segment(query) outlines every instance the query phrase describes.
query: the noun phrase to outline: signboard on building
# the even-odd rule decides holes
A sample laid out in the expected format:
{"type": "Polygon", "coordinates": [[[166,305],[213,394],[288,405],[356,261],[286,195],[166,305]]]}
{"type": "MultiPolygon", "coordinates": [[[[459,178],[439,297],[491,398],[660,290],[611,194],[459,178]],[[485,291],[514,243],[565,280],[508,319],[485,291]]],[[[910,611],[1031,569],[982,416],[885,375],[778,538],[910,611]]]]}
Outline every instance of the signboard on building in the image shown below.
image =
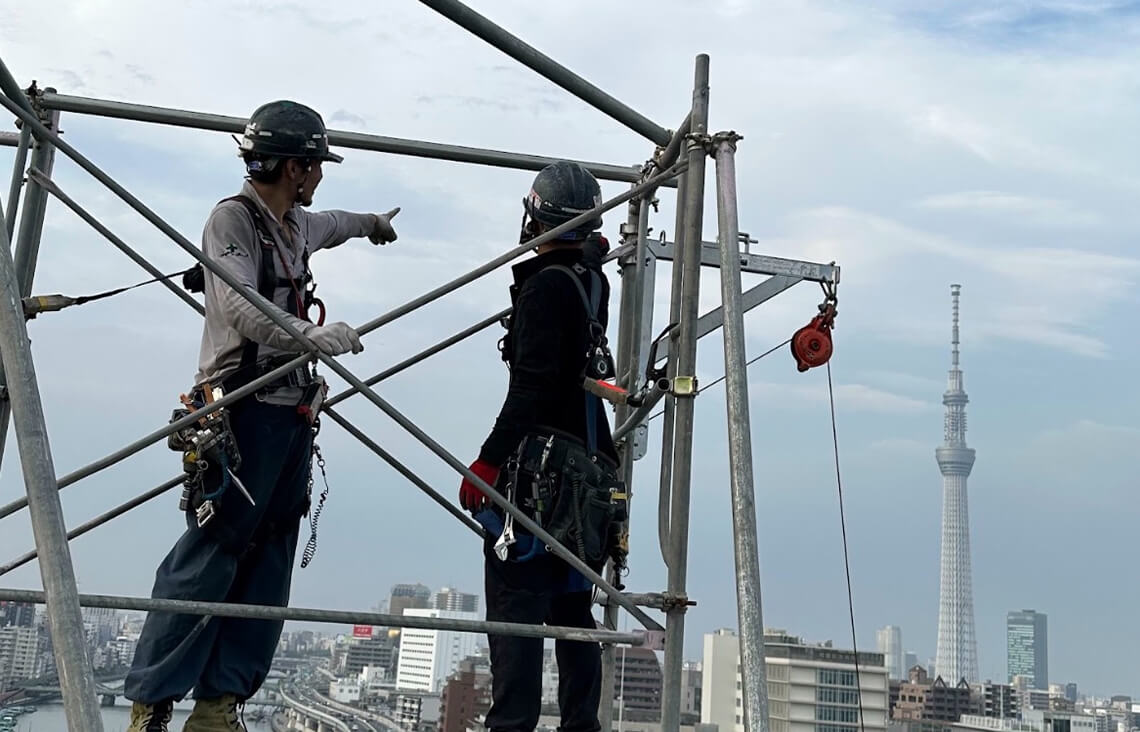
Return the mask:
{"type": "Polygon", "coordinates": [[[369,625],[354,625],[353,630],[353,637],[362,638],[371,638],[373,634],[373,627],[369,625]]]}

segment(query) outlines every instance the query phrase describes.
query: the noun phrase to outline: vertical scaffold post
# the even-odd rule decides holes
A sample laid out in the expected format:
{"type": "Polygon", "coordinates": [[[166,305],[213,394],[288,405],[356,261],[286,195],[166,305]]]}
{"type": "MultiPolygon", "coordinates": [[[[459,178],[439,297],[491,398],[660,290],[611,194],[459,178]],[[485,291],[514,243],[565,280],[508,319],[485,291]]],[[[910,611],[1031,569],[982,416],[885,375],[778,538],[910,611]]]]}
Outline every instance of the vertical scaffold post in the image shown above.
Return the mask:
{"type": "Polygon", "coordinates": [[[86,643],[76,583],[57,486],[56,477],[24,316],[20,292],[6,230],[0,229],[0,356],[6,372],[8,396],[13,409],[15,429],[47,605],[47,614],[69,729],[85,732],[103,732],[92,668],[86,653],[86,643]]]}
{"type": "MultiPolygon", "coordinates": [[[[646,271],[644,263],[650,201],[653,197],[653,191],[647,191],[640,197],[631,200],[628,207],[628,219],[622,230],[624,244],[634,243],[633,253],[620,260],[622,283],[621,292],[617,372],[619,384],[632,391],[637,388],[640,368],[645,313],[644,282],[646,271]]],[[[612,727],[616,661],[615,646],[606,643],[603,648],[601,696],[602,703],[598,713],[602,732],[610,732],[612,727]]],[[[626,438],[620,450],[622,477],[632,498],[635,435],[631,433],[626,438]]],[[[603,614],[605,627],[616,630],[620,607],[613,603],[607,603],[603,614]]],[[[615,424],[623,424],[632,410],[626,405],[619,405],[615,413],[615,424]]],[[[607,579],[614,585],[620,578],[611,563],[608,569],[607,579]]]]}
{"type": "MultiPolygon", "coordinates": [[[[15,245],[14,260],[22,298],[31,294],[44,222],[48,197],[48,191],[32,177],[27,183],[24,201],[24,209],[20,218],[19,229],[15,245]]],[[[54,165],[55,147],[50,140],[40,139],[35,142],[30,165],[50,178],[54,165]]],[[[52,131],[59,131],[59,112],[53,110],[39,115],[44,124],[52,131]]],[[[54,88],[46,90],[54,93],[54,88]]]]}
{"type": "MultiPolygon", "coordinates": [[[[48,196],[47,191],[34,180],[29,180],[26,187],[23,210],[20,219],[18,237],[15,244],[14,265],[20,297],[28,297],[31,293],[48,196]]],[[[36,139],[31,158],[31,165],[50,176],[54,165],[55,147],[48,139],[36,139]]],[[[9,399],[0,398],[0,462],[2,462],[11,410],[9,399]]],[[[53,130],[58,130],[59,111],[51,111],[45,115],[37,112],[46,125],[53,130]]],[[[0,367],[0,384],[6,384],[5,370],[0,367]]],[[[21,135],[30,134],[29,125],[25,124],[21,135]]]]}
{"type": "Polygon", "coordinates": [[[675,438],[669,535],[668,593],[673,601],[667,609],[666,639],[661,722],[663,732],[678,732],[680,721],[680,694],[684,649],[684,625],[686,605],[679,601],[686,593],[688,539],[696,380],[697,328],[701,257],[706,151],[704,137],[707,131],[709,91],[709,56],[702,54],[697,57],[686,177],[685,228],[684,246],[688,249],[683,265],[680,331],[677,347],[677,371],[672,384],[676,400],[675,415],[675,438]]]}
{"type": "MultiPolygon", "coordinates": [[[[674,446],[676,401],[672,394],[666,394],[664,401],[662,428],[662,446],[660,462],[658,524],[659,545],[663,561],[667,568],[672,560],[669,547],[673,450],[674,446]]],[[[686,176],[678,179],[674,230],[675,256],[672,264],[671,295],[668,325],[678,323],[680,318],[684,260],[686,249],[684,245],[684,220],[686,193],[686,176]]],[[[676,354],[675,339],[677,335],[675,329],[672,333],[666,372],[670,385],[676,374],[676,354]]]]}
{"type": "Polygon", "coordinates": [[[7,208],[4,225],[10,242],[14,234],[19,197],[22,189],[31,137],[30,128],[24,124],[21,129],[13,167],[13,171],[8,196],[4,203],[7,208]]]}
{"type": "Polygon", "coordinates": [[[734,545],[743,700],[744,732],[768,732],[769,726],[765,660],[752,449],[743,316],[735,158],[737,134],[729,132],[715,136],[715,151],[719,232],[721,290],[723,306],[723,335],[727,399],[728,439],[734,545]]]}

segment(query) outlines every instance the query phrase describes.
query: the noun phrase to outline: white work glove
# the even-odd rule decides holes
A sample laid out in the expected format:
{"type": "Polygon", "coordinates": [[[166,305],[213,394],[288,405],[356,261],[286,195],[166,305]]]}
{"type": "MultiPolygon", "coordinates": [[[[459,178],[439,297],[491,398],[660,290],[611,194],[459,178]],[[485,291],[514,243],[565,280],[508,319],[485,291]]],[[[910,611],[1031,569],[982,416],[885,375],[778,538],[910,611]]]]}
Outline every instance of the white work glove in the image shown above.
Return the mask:
{"type": "Polygon", "coordinates": [[[372,232],[367,236],[374,245],[378,244],[382,245],[388,243],[394,242],[398,236],[392,225],[391,220],[401,211],[400,207],[397,207],[384,214],[372,214],[375,221],[372,232]]]}
{"type": "Polygon", "coordinates": [[[306,330],[305,335],[310,339],[325,353],[332,356],[337,356],[349,352],[356,354],[364,350],[359,336],[355,330],[344,322],[336,322],[325,326],[315,325],[306,330]]]}

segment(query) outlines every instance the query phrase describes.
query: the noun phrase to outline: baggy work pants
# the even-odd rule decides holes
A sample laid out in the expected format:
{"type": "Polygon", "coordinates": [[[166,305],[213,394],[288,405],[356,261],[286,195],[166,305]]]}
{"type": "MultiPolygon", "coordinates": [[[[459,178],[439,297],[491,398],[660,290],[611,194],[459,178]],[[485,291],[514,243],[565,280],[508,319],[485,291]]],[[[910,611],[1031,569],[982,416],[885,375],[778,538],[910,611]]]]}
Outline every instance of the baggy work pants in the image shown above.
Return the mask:
{"type": "MultiPolygon", "coordinates": [[[[562,593],[571,570],[563,561],[549,554],[526,562],[502,562],[493,553],[493,543],[497,537],[490,537],[485,546],[485,589],[488,621],[554,625],[595,629],[597,625],[592,614],[592,590],[562,593]]],[[[544,639],[488,635],[492,676],[492,706],[485,719],[485,726],[492,732],[533,732],[540,718],[544,651],[544,639]]],[[[601,649],[599,643],[557,640],[554,644],[559,676],[558,700],[561,716],[560,732],[597,732],[600,728],[598,713],[601,690],[601,649]]]]}
{"type": "MultiPolygon", "coordinates": [[[[218,503],[218,514],[202,529],[191,515],[187,519],[188,527],[157,569],[151,597],[283,606],[288,602],[300,520],[308,506],[308,482],[311,466],[312,434],[310,425],[294,408],[264,404],[251,397],[232,406],[231,425],[242,461],[237,474],[257,504],[253,507],[234,485],[229,487],[218,503]]],[[[193,689],[195,698],[210,699],[233,693],[242,701],[254,695],[266,678],[283,626],[283,621],[217,618],[152,611],[147,617],[125,685],[126,698],[151,705],[168,699],[181,700],[193,689]]]]}

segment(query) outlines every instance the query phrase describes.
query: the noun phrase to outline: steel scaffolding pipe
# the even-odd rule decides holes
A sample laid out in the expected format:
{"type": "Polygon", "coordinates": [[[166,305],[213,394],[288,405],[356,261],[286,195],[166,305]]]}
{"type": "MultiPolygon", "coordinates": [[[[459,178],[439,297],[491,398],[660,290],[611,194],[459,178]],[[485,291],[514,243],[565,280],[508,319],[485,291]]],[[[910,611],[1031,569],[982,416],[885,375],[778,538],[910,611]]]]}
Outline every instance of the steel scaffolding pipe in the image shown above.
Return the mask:
{"type": "MultiPolygon", "coordinates": [[[[559,158],[446,144],[330,129],[328,133],[331,145],[353,149],[521,170],[537,171],[561,159],[559,158]]],[[[53,93],[44,93],[41,102],[44,108],[89,115],[236,134],[241,134],[248,120],[244,118],[53,93]]],[[[600,179],[637,183],[641,176],[637,167],[585,161],[578,161],[600,179]]]]}
{"type": "MultiPolygon", "coordinates": [[[[14,265],[21,298],[30,295],[37,261],[47,201],[46,192],[36,183],[29,181],[25,192],[24,205],[13,250],[14,265]]],[[[49,140],[38,138],[32,152],[32,166],[45,169],[49,177],[54,163],[55,149],[49,140]]],[[[6,440],[10,408],[5,400],[0,405],[0,461],[6,440]]],[[[59,112],[50,112],[47,116],[47,123],[53,130],[58,128],[59,112]]],[[[0,366],[0,384],[5,381],[3,368],[0,366]]],[[[29,132],[34,132],[24,125],[29,132]]]]}
{"type": "MultiPolygon", "coordinates": [[[[20,195],[23,185],[24,172],[27,164],[27,157],[31,142],[30,128],[24,125],[17,137],[17,148],[14,158],[13,170],[8,197],[3,203],[7,208],[5,215],[0,218],[0,224],[5,230],[9,244],[15,232],[20,195]]],[[[0,396],[0,465],[2,463],[9,423],[10,409],[7,399],[0,396]]],[[[4,388],[5,379],[3,366],[0,362],[0,391],[4,388]]],[[[0,74],[7,73],[0,60],[0,74]]]]}
{"type": "Polygon", "coordinates": [[[715,137],[715,151],[720,255],[720,278],[724,317],[722,330],[724,349],[730,478],[742,683],[744,732],[768,732],[769,727],[764,642],[751,432],[744,330],[735,163],[736,142],[739,137],[734,133],[723,133],[715,137]]]}
{"type": "MultiPolygon", "coordinates": [[[[47,191],[35,180],[29,179],[26,186],[23,209],[19,222],[17,237],[14,243],[14,262],[22,297],[28,297],[31,293],[41,240],[47,201],[47,191]]],[[[42,178],[50,178],[54,166],[55,154],[55,147],[50,138],[40,135],[32,150],[30,167],[42,171],[42,178]]],[[[49,112],[46,130],[58,130],[59,112],[49,112]]],[[[30,132],[34,134],[36,129],[32,128],[30,132]]]]}
{"type": "Polygon", "coordinates": [[[321,412],[326,414],[351,435],[386,462],[427,495],[481,538],[486,534],[481,526],[472,518],[445,498],[422,479],[348,420],[331,408],[325,407],[321,412]]]}
{"type": "Polygon", "coordinates": [[[205,313],[204,307],[185,290],[174,284],[167,276],[138,253],[62,190],[59,186],[40,170],[34,167],[28,170],[28,177],[66,206],[108,241],[138,265],[201,315],[205,313]]]}
{"type": "Polygon", "coordinates": [[[671,133],[600,89],[491,21],[456,0],[421,0],[422,3],[548,79],[585,102],[658,145],[667,145],[671,138],[671,133]]]}
{"type": "MultiPolygon", "coordinates": [[[[493,634],[537,638],[549,638],[589,642],[608,642],[631,646],[647,645],[650,636],[644,632],[623,632],[555,626],[545,626],[502,622],[422,617],[363,612],[167,599],[87,594],[79,594],[78,600],[81,607],[139,611],[177,613],[204,616],[362,625],[493,634]]],[[[30,590],[0,589],[0,600],[15,602],[44,604],[44,592],[30,590]]],[[[93,684],[90,699],[96,701],[93,684]]]]}
{"type": "Polygon", "coordinates": [[[0,57],[0,93],[7,96],[18,104],[22,110],[32,114],[36,112],[28,100],[26,95],[14,78],[0,57]]]}
{"type": "Polygon", "coordinates": [[[62,509],[55,485],[55,472],[35,370],[30,348],[16,271],[6,231],[0,228],[0,359],[5,367],[7,394],[6,403],[11,405],[34,538],[37,546],[46,548],[40,567],[49,624],[52,629],[54,653],[63,691],[66,716],[71,729],[101,732],[102,723],[97,704],[92,668],[86,653],[86,643],[74,572],[67,540],[62,509]]]}
{"type": "MultiPolygon", "coordinates": [[[[17,149],[14,159],[12,176],[8,196],[4,203],[7,207],[6,215],[3,221],[9,240],[14,236],[20,197],[27,163],[27,157],[31,142],[31,136],[30,129],[24,126],[19,134],[15,136],[17,149]]],[[[6,136],[10,133],[2,133],[6,136]]]]}
{"type": "MultiPolygon", "coordinates": [[[[689,165],[686,176],[685,223],[684,246],[688,249],[683,262],[682,296],[676,366],[673,389],[676,398],[669,543],[668,592],[676,597],[686,593],[691,478],[696,388],[697,322],[700,276],[700,247],[703,216],[706,153],[703,138],[707,129],[709,94],[709,57],[702,53],[696,60],[690,140],[687,152],[689,165]],[[679,393],[678,384],[683,379],[687,385],[685,391],[679,393]]],[[[680,689],[683,662],[685,607],[671,607],[666,616],[666,640],[663,671],[665,688],[680,689]]],[[[678,732],[680,724],[680,694],[667,694],[662,697],[661,732],[678,732]]]]}
{"type": "MultiPolygon", "coordinates": [[[[291,362],[277,368],[205,407],[187,415],[111,454],[59,479],[57,483],[57,490],[61,490],[83,479],[117,463],[179,430],[188,427],[201,418],[235,402],[240,399],[256,391],[266,384],[282,376],[311,358],[307,354],[291,362]]],[[[0,507],[0,520],[27,506],[27,498],[22,498],[0,507]]]]}
{"type": "MultiPolygon", "coordinates": [[[[332,371],[349,383],[400,426],[464,477],[471,481],[497,505],[515,518],[521,526],[547,545],[552,553],[568,563],[620,604],[647,628],[655,630],[661,626],[639,608],[622,597],[619,591],[565,547],[558,542],[529,517],[483,480],[403,414],[361,381],[334,358],[322,352],[284,316],[259,294],[245,287],[227,270],[217,265],[164,220],[98,167],[17,105],[1,96],[0,102],[43,137],[53,143],[73,160],[172,239],[175,243],[236,292],[240,293],[273,322],[311,352],[332,371]]],[[[492,264],[496,266],[546,241],[553,239],[607,210],[623,203],[644,188],[656,187],[660,180],[666,180],[677,174],[684,166],[678,165],[633,188],[628,192],[574,218],[495,260],[492,264]]],[[[412,302],[423,304],[489,271],[485,266],[412,302]]]]}
{"type": "MultiPolygon", "coordinates": [[[[672,486],[673,452],[675,437],[675,413],[676,399],[667,393],[663,410],[662,441],[659,476],[658,515],[658,529],[659,547],[663,561],[667,568],[672,559],[669,546],[672,486]]],[[[684,269],[685,248],[683,244],[685,240],[685,215],[687,195],[686,177],[682,177],[678,186],[678,203],[676,207],[674,233],[677,240],[677,255],[673,262],[671,277],[669,324],[679,324],[681,309],[681,300],[684,269]]],[[[667,359],[666,368],[666,377],[671,386],[676,373],[676,355],[667,359]]],[[[671,339],[675,339],[680,333],[674,328],[661,346],[669,346],[671,339]]],[[[671,352],[666,349],[666,355],[677,353],[675,348],[671,352]]],[[[691,112],[689,119],[691,125],[691,112]]]]}
{"type": "MultiPolygon", "coordinates": [[[[183,482],[185,475],[179,475],[164,483],[67,532],[67,540],[70,541],[155,498],[166,493],[183,482]]],[[[35,559],[40,552],[34,549],[20,556],[8,563],[0,566],[0,576],[8,573],[35,559]]]]}

